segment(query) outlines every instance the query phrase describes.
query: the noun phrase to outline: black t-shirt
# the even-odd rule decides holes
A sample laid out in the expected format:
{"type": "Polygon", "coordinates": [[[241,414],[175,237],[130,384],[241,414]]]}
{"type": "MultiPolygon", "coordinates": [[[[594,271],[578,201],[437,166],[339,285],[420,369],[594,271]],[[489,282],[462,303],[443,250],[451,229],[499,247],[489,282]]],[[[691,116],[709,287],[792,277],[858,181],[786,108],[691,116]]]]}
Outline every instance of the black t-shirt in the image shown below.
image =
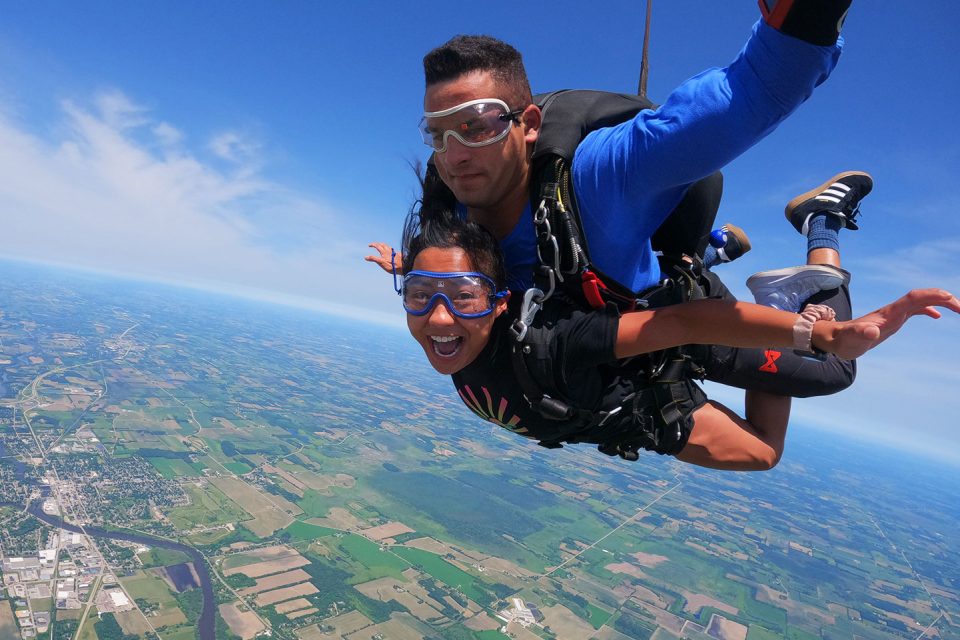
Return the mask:
{"type": "MultiPolygon", "coordinates": [[[[620,317],[615,310],[581,312],[563,301],[551,299],[537,315],[528,331],[541,334],[534,342],[543,348],[542,361],[547,364],[540,375],[535,375],[536,380],[549,395],[563,398],[577,408],[597,410],[611,409],[615,406],[605,406],[619,395],[609,393],[610,382],[617,376],[611,365],[616,362],[614,350],[620,317]]],[[[462,400],[478,416],[520,435],[543,441],[557,441],[573,434],[576,425],[544,418],[526,402],[511,362],[511,348],[514,338],[508,330],[516,309],[511,309],[496,321],[488,344],[475,361],[451,377],[462,400]]]]}

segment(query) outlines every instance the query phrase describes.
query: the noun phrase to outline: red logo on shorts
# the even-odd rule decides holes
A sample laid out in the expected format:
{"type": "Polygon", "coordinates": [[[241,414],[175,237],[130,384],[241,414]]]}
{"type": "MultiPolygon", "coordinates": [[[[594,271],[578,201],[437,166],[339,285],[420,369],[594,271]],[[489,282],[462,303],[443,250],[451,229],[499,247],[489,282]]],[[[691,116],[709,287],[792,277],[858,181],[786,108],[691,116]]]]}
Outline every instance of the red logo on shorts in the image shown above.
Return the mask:
{"type": "Polygon", "coordinates": [[[764,354],[767,360],[758,370],[771,373],[777,373],[778,369],[775,362],[782,355],[781,352],[774,350],[765,350],[764,354]]]}

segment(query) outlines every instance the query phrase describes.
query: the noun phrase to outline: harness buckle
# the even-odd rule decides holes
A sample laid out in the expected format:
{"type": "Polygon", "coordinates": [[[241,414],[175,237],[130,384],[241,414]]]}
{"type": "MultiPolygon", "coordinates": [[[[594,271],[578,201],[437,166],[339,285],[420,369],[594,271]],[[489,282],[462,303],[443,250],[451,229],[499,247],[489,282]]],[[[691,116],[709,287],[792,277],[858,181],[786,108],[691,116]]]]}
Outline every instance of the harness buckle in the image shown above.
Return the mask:
{"type": "MultiPolygon", "coordinates": [[[[542,290],[535,288],[530,288],[525,291],[520,310],[519,317],[510,325],[510,331],[516,341],[519,342],[523,340],[532,321],[537,313],[542,307],[542,303],[546,298],[542,290]]],[[[551,292],[552,290],[552,278],[551,276],[551,292]]]]}
{"type": "Polygon", "coordinates": [[[535,224],[541,224],[546,221],[549,215],[548,196],[545,194],[539,205],[539,206],[533,217],[535,224]]]}

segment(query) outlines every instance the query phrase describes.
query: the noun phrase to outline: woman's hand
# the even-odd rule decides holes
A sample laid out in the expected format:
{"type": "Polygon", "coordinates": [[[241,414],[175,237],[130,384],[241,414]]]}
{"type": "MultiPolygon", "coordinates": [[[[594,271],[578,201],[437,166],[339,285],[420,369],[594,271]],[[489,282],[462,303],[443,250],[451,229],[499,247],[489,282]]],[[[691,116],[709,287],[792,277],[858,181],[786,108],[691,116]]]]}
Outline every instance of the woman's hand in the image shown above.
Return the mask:
{"type": "Polygon", "coordinates": [[[393,250],[389,245],[379,242],[371,242],[368,246],[376,250],[379,255],[368,255],[363,260],[377,264],[386,272],[390,274],[394,274],[394,265],[396,265],[396,273],[402,273],[402,254],[393,250]]]}
{"type": "Polygon", "coordinates": [[[813,344],[818,348],[835,354],[846,359],[854,359],[876,346],[897,332],[910,317],[924,315],[936,319],[940,318],[942,314],[936,307],[940,307],[960,313],[960,301],[951,293],[942,289],[915,289],[895,301],[861,317],[845,322],[827,323],[819,322],[814,325],[813,344]]]}

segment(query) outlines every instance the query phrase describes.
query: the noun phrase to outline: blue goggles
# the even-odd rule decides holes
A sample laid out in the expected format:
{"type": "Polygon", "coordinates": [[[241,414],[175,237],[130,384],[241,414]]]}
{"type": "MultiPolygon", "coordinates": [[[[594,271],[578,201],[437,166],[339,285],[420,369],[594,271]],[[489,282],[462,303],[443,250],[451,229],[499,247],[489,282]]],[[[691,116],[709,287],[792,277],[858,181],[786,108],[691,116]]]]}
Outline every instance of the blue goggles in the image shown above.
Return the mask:
{"type": "Polygon", "coordinates": [[[407,313],[416,316],[423,316],[430,312],[440,300],[454,316],[467,319],[483,317],[490,314],[493,310],[497,301],[509,295],[507,290],[497,291],[494,281],[484,274],[477,272],[447,272],[411,271],[403,277],[402,283],[398,288],[394,274],[395,288],[402,297],[403,306],[407,313]]]}

